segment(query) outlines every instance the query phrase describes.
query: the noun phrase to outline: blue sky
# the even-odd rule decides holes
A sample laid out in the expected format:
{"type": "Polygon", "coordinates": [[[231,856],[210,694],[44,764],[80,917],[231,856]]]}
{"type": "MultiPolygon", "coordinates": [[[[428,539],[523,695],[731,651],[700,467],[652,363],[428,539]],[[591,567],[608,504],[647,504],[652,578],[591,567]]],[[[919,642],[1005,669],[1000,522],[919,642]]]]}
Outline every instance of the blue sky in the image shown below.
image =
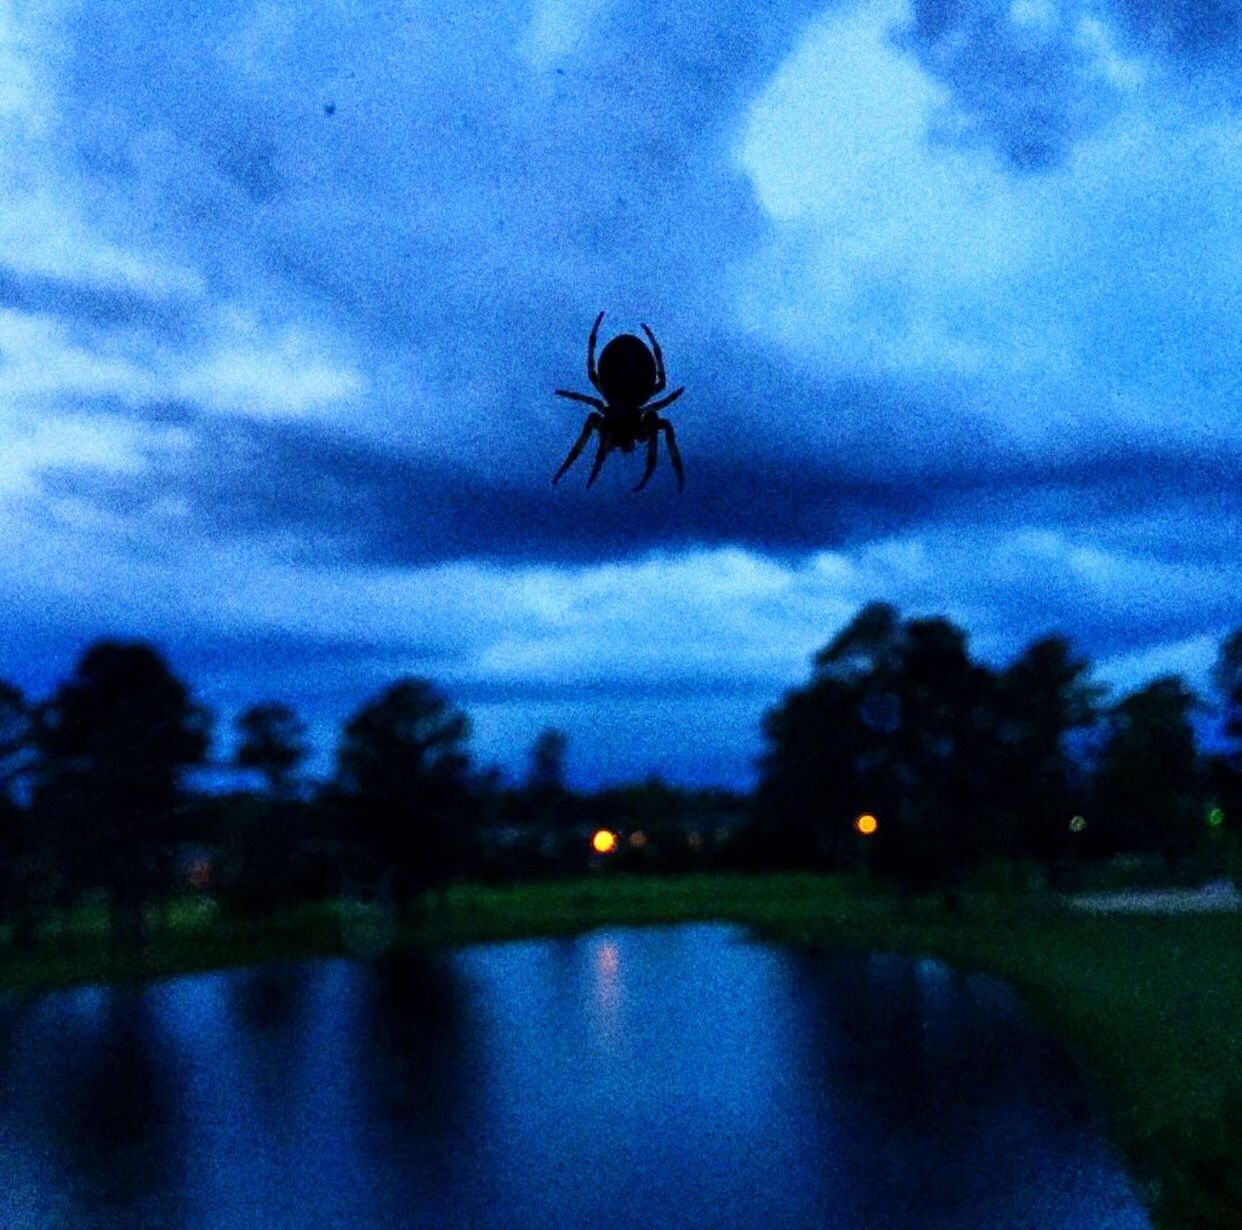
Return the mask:
{"type": "Polygon", "coordinates": [[[0,3],[0,578],[6,598],[0,673],[41,696],[101,634],[152,638],[220,719],[222,757],[232,715],[253,700],[285,699],[308,717],[326,763],[339,721],[399,674],[430,675],[472,714],[476,756],[518,772],[540,726],[569,732],[571,777],[582,786],[658,772],[681,782],[748,782],[763,709],[806,675],[808,658],[868,599],[959,620],[982,658],[1001,663],[1042,632],[1064,630],[1118,690],[1175,669],[1201,689],[1221,638],[1242,620],[1242,23],[1224,0],[862,0],[821,4],[550,0],[479,8],[451,3],[0,3]],[[549,484],[583,417],[551,389],[585,386],[585,335],[602,308],[605,337],[651,323],[684,396],[671,410],[688,473],[682,496],[664,464],[644,493],[631,494],[642,459],[614,457],[589,493],[582,463],[554,491],[549,484]]]}

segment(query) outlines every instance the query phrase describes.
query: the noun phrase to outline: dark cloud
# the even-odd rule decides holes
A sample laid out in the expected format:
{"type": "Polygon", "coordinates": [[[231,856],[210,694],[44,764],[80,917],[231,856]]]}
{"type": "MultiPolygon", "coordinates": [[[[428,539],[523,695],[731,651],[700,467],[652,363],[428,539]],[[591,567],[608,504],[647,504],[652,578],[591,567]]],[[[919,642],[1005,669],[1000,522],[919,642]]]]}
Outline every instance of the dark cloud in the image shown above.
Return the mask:
{"type": "Polygon", "coordinates": [[[923,69],[950,89],[953,109],[929,134],[935,140],[987,145],[996,149],[1011,166],[1024,171],[1041,171],[1061,164],[1078,137],[1094,128],[1114,107],[1113,89],[1093,71],[1089,55],[1075,38],[1074,24],[1052,5],[1050,23],[1015,21],[1010,0],[914,0],[912,26],[898,34],[899,43],[914,53],[923,69]]]}
{"type": "Polygon", "coordinates": [[[624,703],[639,700],[659,700],[671,703],[708,697],[716,699],[735,698],[770,698],[774,692],[771,677],[747,678],[724,672],[715,675],[682,673],[652,676],[644,679],[575,681],[555,681],[525,680],[508,683],[493,681],[473,681],[456,685],[453,690],[462,703],[471,705],[556,704],[607,701],[624,703]]]}
{"type": "MultiPolygon", "coordinates": [[[[115,207],[114,225],[157,247],[185,248],[223,280],[266,271],[333,300],[376,340],[435,344],[464,325],[476,336],[490,319],[514,322],[571,308],[587,271],[602,293],[702,280],[702,249],[737,250],[759,223],[746,184],[704,154],[778,62],[818,4],[716,5],[703,0],[671,7],[651,1],[610,7],[579,42],[555,57],[559,73],[528,63],[520,53],[531,13],[525,5],[503,5],[469,16],[456,4],[285,9],[267,31],[250,5],[209,4],[174,15],[147,0],[81,8],[57,94],[82,165],[98,180],[115,207]],[[320,100],[330,92],[339,110],[324,124],[320,100]]],[[[454,346],[473,348],[468,334],[454,346]]]]}
{"type": "Polygon", "coordinates": [[[274,676],[289,672],[313,674],[331,669],[393,669],[399,665],[410,671],[416,664],[423,669],[436,670],[459,659],[459,652],[451,646],[451,635],[439,640],[412,632],[409,640],[396,647],[379,644],[371,636],[331,637],[314,633],[247,629],[243,632],[199,625],[174,629],[161,643],[189,676],[229,674],[252,679],[257,669],[274,676]]]}
{"type": "Polygon", "coordinates": [[[1201,67],[1224,61],[1236,66],[1242,58],[1242,11],[1234,0],[1113,0],[1109,8],[1121,17],[1142,45],[1192,68],[1201,67]]]}
{"type": "Polygon", "coordinates": [[[172,299],[163,299],[123,286],[19,271],[0,263],[0,307],[20,312],[54,316],[86,329],[91,335],[114,330],[141,330],[170,338],[184,337],[190,322],[190,315],[184,304],[172,299]]]}
{"type": "MultiPolygon", "coordinates": [[[[85,499],[140,520],[148,508],[171,497],[185,501],[191,532],[217,542],[292,534],[305,560],[367,566],[416,565],[464,559],[516,562],[587,562],[730,543],[781,555],[844,547],[923,528],[1051,524],[1081,532],[1112,523],[1121,535],[1154,506],[1162,510],[1161,540],[1140,545],[1162,558],[1209,559],[1232,551],[1230,536],[1242,523],[1235,492],[1242,459],[1228,448],[1212,453],[1114,440],[1061,457],[1025,458],[979,439],[975,448],[927,456],[896,429],[870,440],[855,427],[844,457],[823,446],[804,454],[773,446],[758,433],[748,451],[710,438],[702,425],[681,432],[688,484],[678,493],[665,457],[649,487],[639,495],[629,490],[642,472],[639,455],[610,457],[594,489],[586,490],[587,456],[553,489],[549,479],[577,427],[542,443],[520,470],[494,474],[479,471],[470,460],[407,455],[302,425],[239,420],[205,434],[195,452],[140,475],[48,467],[41,478],[48,495],[85,499]]],[[[861,391],[852,387],[841,394],[842,418],[861,391]]]]}
{"type": "Polygon", "coordinates": [[[1102,31],[1123,55],[1159,59],[1195,79],[1208,70],[1216,74],[1213,91],[1219,100],[1236,103],[1240,97],[1238,71],[1242,66],[1242,9],[1231,0],[1062,0],[1019,7],[1008,0],[913,0],[913,23],[897,33],[899,44],[912,52],[926,72],[951,90],[951,111],[931,130],[931,139],[991,146],[1016,170],[1041,171],[1061,165],[1079,138],[1096,129],[1123,104],[1117,88],[1099,61],[1101,48],[1083,34],[1086,27],[1102,31]]]}

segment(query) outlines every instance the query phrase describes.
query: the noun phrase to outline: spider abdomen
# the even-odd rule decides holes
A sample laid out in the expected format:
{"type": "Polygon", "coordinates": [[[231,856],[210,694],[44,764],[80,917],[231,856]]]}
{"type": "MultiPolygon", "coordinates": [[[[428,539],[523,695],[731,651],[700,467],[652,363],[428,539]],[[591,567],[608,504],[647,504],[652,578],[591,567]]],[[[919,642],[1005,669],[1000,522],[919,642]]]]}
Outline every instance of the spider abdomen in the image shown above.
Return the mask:
{"type": "Polygon", "coordinates": [[[649,399],[657,385],[657,371],[655,361],[650,351],[641,339],[631,334],[621,334],[610,340],[601,352],[598,363],[598,375],[600,388],[609,403],[637,407],[649,399]]]}

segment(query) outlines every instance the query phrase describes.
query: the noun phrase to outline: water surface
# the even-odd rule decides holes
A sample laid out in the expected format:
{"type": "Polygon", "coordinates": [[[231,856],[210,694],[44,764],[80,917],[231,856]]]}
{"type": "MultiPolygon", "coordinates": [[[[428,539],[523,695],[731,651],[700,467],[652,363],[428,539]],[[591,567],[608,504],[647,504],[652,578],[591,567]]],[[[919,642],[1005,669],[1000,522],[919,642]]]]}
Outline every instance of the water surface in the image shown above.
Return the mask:
{"type": "Polygon", "coordinates": [[[748,941],[734,928],[712,925],[596,932],[581,937],[483,946],[433,959],[339,960],[181,978],[141,988],[90,988],[0,1003],[0,1226],[18,1228],[451,1227],[774,1230],[957,1230],[1133,1230],[1150,1225],[1060,1049],[1024,1020],[1009,989],[987,978],[958,975],[931,961],[801,954],[748,941]]]}

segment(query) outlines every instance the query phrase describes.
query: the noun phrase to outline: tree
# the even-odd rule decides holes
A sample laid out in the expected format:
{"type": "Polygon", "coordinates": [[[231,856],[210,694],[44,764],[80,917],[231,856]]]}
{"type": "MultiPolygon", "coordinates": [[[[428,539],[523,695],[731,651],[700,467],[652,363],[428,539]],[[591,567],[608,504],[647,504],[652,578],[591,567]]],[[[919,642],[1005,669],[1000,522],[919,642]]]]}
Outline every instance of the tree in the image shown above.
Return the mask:
{"type": "Polygon", "coordinates": [[[12,920],[15,940],[21,947],[29,947],[34,941],[36,857],[28,809],[19,795],[30,768],[30,710],[23,692],[13,684],[0,680],[0,915],[12,920]]]}
{"type": "Polygon", "coordinates": [[[787,693],[782,702],[764,716],[763,732],[768,747],[760,762],[761,776],[757,800],[757,827],[751,851],[756,862],[775,866],[842,865],[851,840],[847,820],[864,801],[859,771],[864,748],[855,708],[857,689],[837,679],[823,678],[787,693]]]}
{"type": "Polygon", "coordinates": [[[1223,640],[1212,674],[1212,680],[1221,704],[1223,732],[1227,742],[1224,754],[1213,758],[1211,765],[1212,785],[1216,805],[1222,807],[1225,815],[1236,833],[1237,821],[1242,819],[1242,628],[1238,628],[1223,640]]]}
{"type": "Polygon", "coordinates": [[[946,618],[906,620],[888,687],[894,695],[899,721],[892,731],[872,731],[869,740],[874,746],[867,774],[890,813],[888,826],[882,823],[875,839],[875,867],[915,890],[950,887],[967,868],[995,849],[995,828],[991,808],[995,738],[995,685],[992,673],[969,658],[965,633],[946,618]]]}
{"type": "Polygon", "coordinates": [[[813,657],[815,678],[832,678],[847,682],[869,681],[875,684],[891,674],[896,669],[902,636],[901,622],[897,609],[888,603],[873,602],[866,605],[827,646],[813,657]]]}
{"type": "Polygon", "coordinates": [[[1235,746],[1235,754],[1242,758],[1242,628],[1238,628],[1223,640],[1212,674],[1212,680],[1221,701],[1224,719],[1224,734],[1235,746]]]}
{"type": "Polygon", "coordinates": [[[897,610],[885,602],[867,604],[832,641],[814,656],[811,683],[787,694],[782,703],[765,715],[763,729],[768,748],[761,760],[754,853],[756,861],[790,866],[813,864],[843,865],[855,844],[849,823],[859,810],[882,808],[889,802],[893,780],[876,781],[877,753],[882,751],[882,739],[872,737],[890,734],[900,720],[897,697],[892,688],[902,633],[897,610]]]}
{"type": "Polygon", "coordinates": [[[337,786],[347,802],[360,839],[381,868],[389,871],[398,910],[407,912],[417,894],[445,883],[460,853],[461,823],[465,818],[468,804],[466,743],[470,723],[428,680],[411,678],[398,681],[358,711],[346,724],[338,753],[337,786]]]}
{"type": "Polygon", "coordinates": [[[964,633],[945,618],[902,621],[888,603],[869,604],[815,657],[811,684],[793,692],[764,719],[768,746],[759,795],[760,833],[769,842],[774,861],[848,864],[859,843],[852,822],[863,811],[882,817],[877,835],[871,841],[875,867],[912,887],[929,887],[945,882],[978,855],[987,835],[981,813],[988,795],[994,682],[990,672],[969,660],[964,633]]]}
{"type": "Polygon", "coordinates": [[[235,722],[240,738],[235,757],[237,766],[257,770],[266,779],[266,800],[241,802],[223,812],[229,821],[224,831],[224,852],[219,864],[218,887],[222,901],[241,912],[269,910],[296,897],[307,857],[305,821],[311,809],[295,800],[295,773],[308,754],[305,726],[290,707],[274,701],[252,706],[239,715],[235,722]]]}
{"type": "Polygon", "coordinates": [[[565,790],[565,762],[568,740],[562,731],[549,728],[540,732],[532,747],[530,769],[527,780],[527,788],[533,795],[543,798],[559,795],[565,790]]]}
{"type": "Polygon", "coordinates": [[[238,767],[255,769],[265,777],[269,797],[274,800],[283,800],[289,797],[293,775],[308,756],[305,725],[289,706],[276,702],[253,705],[238,716],[236,725],[241,738],[236,755],[238,767]]]}
{"type": "Polygon", "coordinates": [[[1167,857],[1188,852],[1198,834],[1200,780],[1196,742],[1190,716],[1198,701],[1180,678],[1171,675],[1158,678],[1120,700],[1107,715],[1107,737],[1093,783],[1095,817],[1089,830],[1093,846],[1108,853],[1124,852],[1160,854],[1167,857]]]}
{"type": "Polygon", "coordinates": [[[1090,662],[1074,655],[1067,639],[1052,634],[1035,641],[999,676],[996,757],[997,811],[1007,822],[1005,854],[1051,860],[1063,847],[1069,819],[1074,810],[1075,772],[1065,743],[1070,732],[1093,726],[1099,719],[1099,704],[1104,690],[1090,679],[1090,662]]]}
{"type": "Polygon", "coordinates": [[[517,810],[514,818],[521,827],[531,826],[533,830],[528,836],[528,842],[541,849],[545,847],[549,833],[565,829],[572,812],[571,801],[565,787],[565,759],[568,741],[564,733],[555,729],[545,729],[538,734],[531,748],[530,765],[524,786],[512,797],[517,810]]]}
{"type": "Polygon", "coordinates": [[[0,799],[11,801],[15,799],[20,780],[29,770],[30,710],[23,692],[16,686],[0,679],[0,799]]]}
{"type": "Polygon", "coordinates": [[[73,674],[39,710],[35,724],[36,766],[35,804],[41,819],[48,821],[58,836],[57,851],[62,866],[80,860],[112,894],[114,938],[141,944],[144,937],[143,911],[162,857],[176,837],[175,810],[181,797],[183,772],[206,757],[210,721],[207,712],[192,702],[185,686],[172,673],[158,652],[148,644],[102,641],[88,648],[73,674]]]}

